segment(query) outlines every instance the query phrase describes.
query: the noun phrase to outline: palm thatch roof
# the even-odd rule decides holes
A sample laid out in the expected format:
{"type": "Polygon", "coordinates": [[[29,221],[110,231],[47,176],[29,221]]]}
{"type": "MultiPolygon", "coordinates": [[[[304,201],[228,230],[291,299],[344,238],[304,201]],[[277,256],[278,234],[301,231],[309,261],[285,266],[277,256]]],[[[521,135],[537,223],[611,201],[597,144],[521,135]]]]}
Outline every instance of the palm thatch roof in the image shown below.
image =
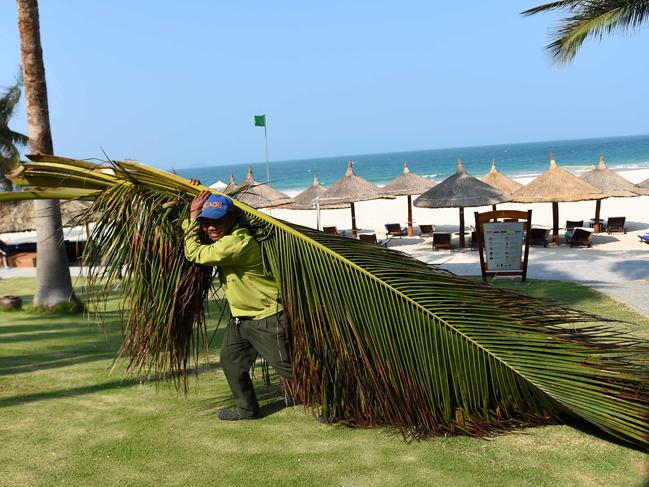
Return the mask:
{"type": "Polygon", "coordinates": [[[249,168],[247,176],[238,191],[233,197],[242,202],[254,208],[270,208],[280,206],[292,202],[292,198],[271,187],[270,185],[257,182],[253,176],[252,168],[249,168]]]}
{"type": "Polygon", "coordinates": [[[347,203],[347,204],[356,202],[365,201],[381,198],[391,197],[384,194],[379,187],[356,175],[353,170],[352,161],[349,161],[345,175],[328,188],[321,196],[321,203],[323,207],[331,208],[333,204],[337,205],[347,203]]]}
{"type": "MultiPolygon", "coordinates": [[[[19,201],[13,202],[0,203],[0,233],[8,233],[36,230],[33,201],[19,201]]],[[[89,202],[75,201],[61,201],[61,215],[63,227],[67,227],[74,226],[78,218],[81,214],[90,204],[89,202]]]]}
{"type": "Polygon", "coordinates": [[[649,178],[635,185],[636,191],[637,191],[641,194],[645,195],[649,195],[649,178]]]}
{"type": "Polygon", "coordinates": [[[548,169],[529,183],[513,193],[511,198],[513,202],[526,203],[551,202],[569,202],[600,199],[608,197],[603,192],[585,181],[579,178],[567,170],[560,168],[557,164],[553,156],[551,156],[550,165],[548,169]]]}
{"type": "Polygon", "coordinates": [[[649,189],[649,178],[637,184],[636,187],[644,188],[649,189]]]}
{"type": "MultiPolygon", "coordinates": [[[[321,198],[326,189],[319,181],[317,175],[315,175],[312,185],[296,196],[294,197],[293,202],[286,206],[287,209],[300,210],[310,210],[314,208],[314,200],[317,198],[321,198]]],[[[327,205],[321,204],[321,208],[329,209],[338,208],[346,208],[350,205],[346,203],[342,203],[340,204],[327,205]]]]}
{"type": "Polygon", "coordinates": [[[633,197],[640,195],[640,190],[630,182],[614,171],[607,168],[605,162],[604,156],[601,156],[597,167],[581,175],[580,178],[603,192],[609,197],[633,197]]]}
{"type": "Polygon", "coordinates": [[[510,194],[516,191],[523,186],[519,183],[499,172],[496,168],[496,163],[494,159],[489,172],[482,176],[481,181],[482,181],[499,190],[504,194],[510,194]]]}
{"type": "Polygon", "coordinates": [[[228,184],[223,191],[223,193],[227,194],[231,194],[235,192],[236,191],[238,186],[237,185],[235,181],[234,176],[235,175],[231,174],[229,183],[228,184]]]}
{"type": "Polygon", "coordinates": [[[471,207],[491,205],[509,201],[509,199],[499,190],[469,175],[465,171],[461,160],[458,160],[457,172],[453,175],[433,187],[420,196],[414,201],[414,205],[418,207],[433,208],[448,208],[471,207]]]}
{"type": "Polygon", "coordinates": [[[419,194],[423,193],[435,185],[436,183],[414,173],[410,172],[408,165],[404,163],[403,173],[381,189],[384,193],[396,196],[402,196],[419,194]]]}

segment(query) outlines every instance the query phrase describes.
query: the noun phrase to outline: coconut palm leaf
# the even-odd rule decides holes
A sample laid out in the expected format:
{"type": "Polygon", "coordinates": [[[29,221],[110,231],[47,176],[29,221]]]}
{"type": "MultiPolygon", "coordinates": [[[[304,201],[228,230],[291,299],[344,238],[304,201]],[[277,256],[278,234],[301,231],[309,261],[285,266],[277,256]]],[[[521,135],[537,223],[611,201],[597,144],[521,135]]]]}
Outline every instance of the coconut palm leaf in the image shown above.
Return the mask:
{"type": "MultiPolygon", "coordinates": [[[[646,450],[649,445],[649,343],[622,332],[614,320],[553,304],[463,278],[421,262],[405,254],[283,222],[236,201],[239,221],[259,239],[266,268],[278,281],[290,323],[293,369],[292,392],[307,406],[325,417],[333,416],[353,426],[389,425],[416,439],[439,434],[484,434],[524,425],[584,420],[624,441],[646,450]]],[[[105,293],[119,283],[124,303],[124,339],[120,354],[130,357],[130,367],[158,374],[169,370],[181,384],[192,353],[195,361],[205,349],[204,308],[210,282],[210,270],[187,263],[183,256],[180,223],[186,217],[189,200],[203,187],[192,186],[179,177],[136,163],[114,161],[110,168],[42,155],[24,166],[22,181],[62,181],[79,190],[79,178],[65,178],[84,170],[92,184],[103,185],[89,211],[98,221],[90,236],[85,257],[93,285],[105,293]],[[110,181],[95,175],[103,171],[110,181]]]]}
{"type": "Polygon", "coordinates": [[[521,13],[527,16],[550,11],[559,10],[568,11],[568,16],[562,19],[553,34],[554,39],[546,48],[556,64],[561,64],[569,63],[587,38],[601,39],[605,34],[624,33],[634,30],[638,30],[649,18],[649,0],[564,0],[547,3],[527,10],[521,13]]]}

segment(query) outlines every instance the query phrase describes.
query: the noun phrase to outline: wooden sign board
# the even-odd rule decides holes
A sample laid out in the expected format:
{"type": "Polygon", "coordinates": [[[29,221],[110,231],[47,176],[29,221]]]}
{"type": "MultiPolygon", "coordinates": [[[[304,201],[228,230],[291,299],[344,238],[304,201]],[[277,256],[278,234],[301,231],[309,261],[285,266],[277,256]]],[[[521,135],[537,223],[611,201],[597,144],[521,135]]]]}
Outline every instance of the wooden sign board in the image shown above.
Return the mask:
{"type": "Polygon", "coordinates": [[[515,276],[520,274],[522,281],[526,280],[529,246],[529,240],[532,210],[526,212],[514,210],[498,210],[482,213],[475,212],[475,225],[479,251],[482,277],[486,281],[488,275],[515,276]]]}

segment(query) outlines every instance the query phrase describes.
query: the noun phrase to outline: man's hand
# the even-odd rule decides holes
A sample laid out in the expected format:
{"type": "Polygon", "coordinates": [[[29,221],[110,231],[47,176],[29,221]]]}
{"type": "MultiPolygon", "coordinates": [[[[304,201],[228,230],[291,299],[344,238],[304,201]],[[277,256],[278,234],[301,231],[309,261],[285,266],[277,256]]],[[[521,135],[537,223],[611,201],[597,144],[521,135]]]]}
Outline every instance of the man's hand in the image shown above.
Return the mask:
{"type": "Polygon", "coordinates": [[[192,185],[196,185],[197,186],[202,184],[200,180],[192,178],[187,181],[192,185]]]}
{"type": "Polygon", "coordinates": [[[190,212],[190,219],[195,220],[202,210],[204,204],[207,199],[212,193],[209,191],[202,191],[196,196],[195,196],[191,203],[190,212]]]}

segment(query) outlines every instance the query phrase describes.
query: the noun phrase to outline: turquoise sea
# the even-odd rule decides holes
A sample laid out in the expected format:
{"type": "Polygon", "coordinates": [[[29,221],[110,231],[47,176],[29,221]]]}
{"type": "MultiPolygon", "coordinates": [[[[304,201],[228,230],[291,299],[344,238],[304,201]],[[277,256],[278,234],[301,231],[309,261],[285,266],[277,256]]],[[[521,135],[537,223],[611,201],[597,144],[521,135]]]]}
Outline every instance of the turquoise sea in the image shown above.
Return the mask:
{"type": "MultiPolygon", "coordinates": [[[[539,174],[548,168],[549,156],[552,152],[560,166],[597,164],[600,154],[604,154],[610,169],[649,168],[649,135],[637,136],[600,138],[453,148],[374,154],[353,155],[284,161],[270,160],[270,178],[272,186],[282,191],[294,194],[310,185],[316,173],[324,186],[330,185],[343,175],[349,160],[354,161],[354,169],[356,174],[380,185],[386,184],[401,173],[404,162],[408,162],[411,171],[436,181],[441,181],[455,172],[457,159],[462,158],[466,171],[478,178],[489,170],[491,161],[495,159],[498,169],[510,177],[521,177],[539,174]]],[[[230,174],[234,174],[237,183],[241,183],[251,165],[256,179],[261,182],[266,180],[265,162],[257,162],[249,164],[223,165],[178,169],[178,175],[196,178],[209,185],[218,180],[228,183],[230,174]]]]}

